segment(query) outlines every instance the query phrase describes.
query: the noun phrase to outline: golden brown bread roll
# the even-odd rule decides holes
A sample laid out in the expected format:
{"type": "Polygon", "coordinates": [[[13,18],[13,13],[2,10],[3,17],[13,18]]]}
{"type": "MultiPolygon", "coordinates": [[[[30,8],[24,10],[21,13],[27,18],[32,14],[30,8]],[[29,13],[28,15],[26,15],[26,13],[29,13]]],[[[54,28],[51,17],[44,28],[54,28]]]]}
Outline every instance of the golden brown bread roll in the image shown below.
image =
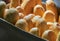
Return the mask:
{"type": "Polygon", "coordinates": [[[0,18],[3,18],[4,13],[5,15],[6,3],[4,1],[0,1],[0,18]]]}
{"type": "Polygon", "coordinates": [[[42,37],[43,39],[47,39],[49,41],[56,41],[56,34],[51,30],[47,30],[43,33],[42,37]]]}
{"type": "Polygon", "coordinates": [[[34,27],[30,29],[29,33],[33,34],[34,35],[39,36],[39,31],[37,27],[34,27]]]}
{"type": "Polygon", "coordinates": [[[29,14],[23,18],[27,20],[27,22],[31,21],[31,19],[36,15],[32,14],[29,14]]]}
{"type": "Polygon", "coordinates": [[[40,15],[42,17],[45,11],[45,9],[40,5],[36,5],[34,8],[33,13],[36,15],[40,15]]]}
{"type": "Polygon", "coordinates": [[[36,4],[36,0],[24,0],[21,5],[21,8],[25,10],[24,11],[23,13],[26,15],[28,15],[28,14],[33,12],[33,8],[36,4]]]}
{"type": "Polygon", "coordinates": [[[24,30],[25,31],[29,30],[25,28],[28,28],[28,24],[25,19],[20,19],[16,22],[15,26],[16,26],[20,29],[24,30]]]}
{"type": "Polygon", "coordinates": [[[9,9],[10,8],[17,8],[15,7],[20,6],[20,0],[11,0],[10,3],[9,9]]]}
{"type": "Polygon", "coordinates": [[[55,13],[50,10],[49,10],[45,11],[45,13],[43,14],[43,18],[44,18],[46,22],[55,22],[56,21],[55,14],[55,13]]]}
{"type": "Polygon", "coordinates": [[[28,27],[30,28],[27,28],[29,32],[30,30],[33,26],[33,24],[31,20],[35,15],[34,14],[30,14],[24,17],[24,18],[27,22],[29,24],[28,27]]]}
{"type": "Polygon", "coordinates": [[[37,21],[42,17],[38,15],[37,15],[35,16],[31,19],[31,20],[34,26],[36,26],[37,21]]]}
{"type": "Polygon", "coordinates": [[[11,8],[6,10],[4,15],[4,19],[13,24],[15,24],[18,19],[19,19],[19,15],[17,10],[15,8],[11,8]]]}
{"type": "Polygon", "coordinates": [[[37,21],[36,26],[37,28],[38,26],[39,32],[39,36],[41,37],[44,31],[48,29],[47,22],[42,18],[41,18],[37,21]]]}
{"type": "Polygon", "coordinates": [[[56,6],[53,0],[47,0],[46,3],[46,10],[50,10],[54,12],[56,20],[57,22],[57,17],[58,15],[56,6]]]}

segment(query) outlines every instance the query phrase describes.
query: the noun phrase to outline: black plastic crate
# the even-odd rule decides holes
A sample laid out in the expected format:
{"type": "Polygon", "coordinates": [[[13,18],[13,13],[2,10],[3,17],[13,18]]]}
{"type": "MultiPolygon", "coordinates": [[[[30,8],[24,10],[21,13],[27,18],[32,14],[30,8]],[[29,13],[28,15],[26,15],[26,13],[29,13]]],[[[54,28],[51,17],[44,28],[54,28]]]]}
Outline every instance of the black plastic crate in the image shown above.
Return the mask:
{"type": "Polygon", "coordinates": [[[26,32],[19,29],[13,25],[3,19],[0,18],[0,41],[46,41],[46,40],[39,38],[26,32]]]}

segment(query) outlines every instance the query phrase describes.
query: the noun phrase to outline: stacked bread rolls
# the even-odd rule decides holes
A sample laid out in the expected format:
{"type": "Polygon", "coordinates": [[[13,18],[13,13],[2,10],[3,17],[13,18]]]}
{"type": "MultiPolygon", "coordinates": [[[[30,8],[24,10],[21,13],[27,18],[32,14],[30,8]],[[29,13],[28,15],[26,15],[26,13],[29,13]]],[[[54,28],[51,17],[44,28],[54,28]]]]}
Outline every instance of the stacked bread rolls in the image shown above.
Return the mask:
{"type": "Polygon", "coordinates": [[[57,9],[55,4],[53,0],[47,0],[46,3],[46,10],[50,10],[54,12],[55,14],[56,21],[58,21],[57,18],[58,14],[57,13],[57,9]]]}
{"type": "Polygon", "coordinates": [[[53,0],[47,0],[46,3],[42,2],[42,0],[11,0],[10,3],[6,4],[5,2],[1,1],[0,4],[0,18],[2,18],[14,25],[19,29],[21,29],[27,32],[32,34],[33,35],[40,37],[44,39],[47,39],[49,41],[57,41],[58,40],[59,41],[59,37],[58,37],[60,34],[59,35],[60,29],[60,16],[58,15],[57,8],[53,0]],[[58,19],[59,16],[59,21],[58,19]]]}

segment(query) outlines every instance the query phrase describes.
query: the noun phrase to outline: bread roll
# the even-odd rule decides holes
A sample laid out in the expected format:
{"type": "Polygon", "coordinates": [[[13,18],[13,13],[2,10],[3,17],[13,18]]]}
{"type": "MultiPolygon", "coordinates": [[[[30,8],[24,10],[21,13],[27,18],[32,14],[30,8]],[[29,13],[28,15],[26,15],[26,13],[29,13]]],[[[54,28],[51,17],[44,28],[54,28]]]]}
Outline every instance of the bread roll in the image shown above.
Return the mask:
{"type": "Polygon", "coordinates": [[[43,39],[47,39],[49,41],[56,41],[56,34],[51,30],[47,30],[43,33],[42,37],[43,39]]]}
{"type": "Polygon", "coordinates": [[[10,8],[17,8],[15,7],[20,6],[20,0],[11,0],[10,3],[9,9],[10,8]]]}
{"type": "Polygon", "coordinates": [[[28,24],[25,19],[20,19],[16,22],[15,26],[16,26],[20,29],[24,30],[25,31],[29,30],[25,28],[28,28],[28,24]]]}
{"type": "Polygon", "coordinates": [[[0,18],[3,18],[4,13],[5,15],[6,3],[4,1],[0,1],[0,18]]]}
{"type": "Polygon", "coordinates": [[[41,17],[42,16],[37,15],[35,16],[31,19],[33,20],[31,20],[34,25],[35,27],[37,22],[41,17]]]}
{"type": "Polygon", "coordinates": [[[36,15],[32,14],[29,14],[23,18],[27,20],[27,22],[31,21],[31,19],[36,15]]]}
{"type": "Polygon", "coordinates": [[[36,5],[34,8],[33,13],[36,15],[40,15],[42,17],[45,11],[45,9],[40,5],[36,5]]]}
{"type": "Polygon", "coordinates": [[[29,28],[27,28],[29,32],[30,30],[33,26],[33,24],[31,20],[35,15],[34,14],[30,14],[26,16],[23,18],[27,21],[28,25],[29,28]]]}
{"type": "Polygon", "coordinates": [[[56,6],[53,0],[47,0],[46,3],[46,10],[50,10],[54,12],[56,20],[57,22],[57,17],[58,15],[56,6]]]}
{"type": "Polygon", "coordinates": [[[6,10],[4,15],[4,19],[13,24],[15,24],[19,18],[19,16],[18,12],[15,8],[11,8],[6,10]]]}
{"type": "Polygon", "coordinates": [[[47,12],[46,10],[43,16],[43,17],[46,21],[47,22],[55,22],[56,21],[55,14],[55,13],[50,10],[47,10],[47,12]]]}
{"type": "Polygon", "coordinates": [[[30,29],[29,33],[33,34],[34,35],[39,36],[39,31],[37,27],[32,27],[34,28],[30,29]]]}
{"type": "Polygon", "coordinates": [[[21,7],[23,10],[24,8],[24,12],[22,12],[26,15],[28,15],[28,14],[33,12],[33,8],[36,4],[36,0],[26,0],[22,2],[21,7]]]}
{"type": "Polygon", "coordinates": [[[44,31],[48,29],[47,22],[42,18],[40,18],[36,24],[36,28],[37,26],[39,30],[39,36],[41,37],[44,31]]]}

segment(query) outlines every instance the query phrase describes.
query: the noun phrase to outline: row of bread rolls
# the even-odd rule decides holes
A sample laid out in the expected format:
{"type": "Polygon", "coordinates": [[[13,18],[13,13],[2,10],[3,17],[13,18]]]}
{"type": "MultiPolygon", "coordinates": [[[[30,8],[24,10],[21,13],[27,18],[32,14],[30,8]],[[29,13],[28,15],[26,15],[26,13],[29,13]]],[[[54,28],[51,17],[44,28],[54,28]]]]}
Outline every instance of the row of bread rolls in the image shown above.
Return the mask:
{"type": "Polygon", "coordinates": [[[57,20],[58,18],[57,19],[58,14],[56,6],[54,2],[52,1],[54,0],[47,0],[46,3],[43,3],[42,0],[10,0],[10,3],[6,4],[5,2],[1,1],[0,2],[0,18],[2,18],[13,24],[18,28],[23,30],[27,32],[37,36],[48,40],[51,41],[59,41],[60,35],[59,37],[60,33],[59,34],[60,31],[60,23],[59,25],[60,21],[60,17],[59,16],[59,21],[57,20]]]}

